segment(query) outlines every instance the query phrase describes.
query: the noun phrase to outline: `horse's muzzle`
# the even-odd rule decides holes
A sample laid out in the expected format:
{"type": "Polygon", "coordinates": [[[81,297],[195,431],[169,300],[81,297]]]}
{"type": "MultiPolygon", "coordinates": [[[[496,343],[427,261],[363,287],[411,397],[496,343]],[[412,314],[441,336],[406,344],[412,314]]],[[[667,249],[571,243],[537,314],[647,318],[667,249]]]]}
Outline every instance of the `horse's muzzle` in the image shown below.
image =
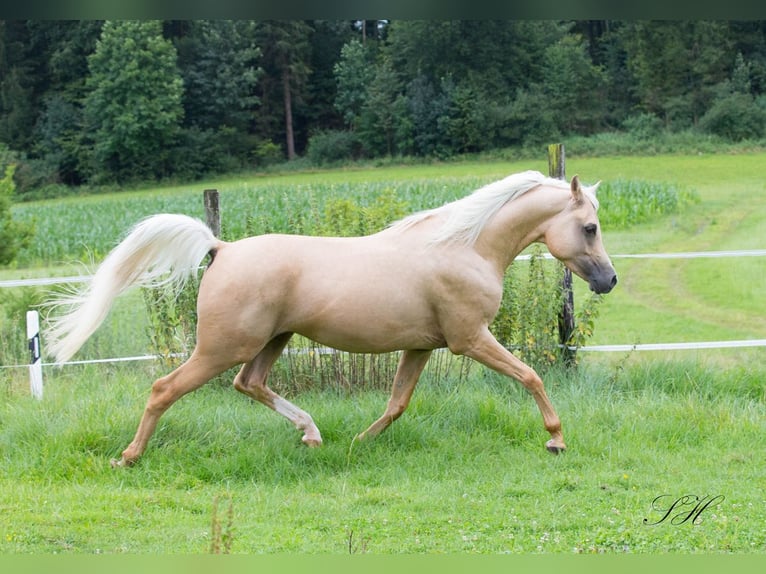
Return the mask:
{"type": "Polygon", "coordinates": [[[616,273],[612,273],[610,276],[594,278],[589,281],[589,286],[591,290],[597,294],[605,294],[610,292],[616,285],[618,281],[616,273]]]}

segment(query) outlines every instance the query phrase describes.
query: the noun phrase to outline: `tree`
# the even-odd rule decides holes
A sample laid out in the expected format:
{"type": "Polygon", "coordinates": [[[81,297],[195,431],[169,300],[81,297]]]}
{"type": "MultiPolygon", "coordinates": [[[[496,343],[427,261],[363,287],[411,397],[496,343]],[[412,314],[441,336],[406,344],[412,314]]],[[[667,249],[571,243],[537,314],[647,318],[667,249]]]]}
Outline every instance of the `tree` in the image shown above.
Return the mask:
{"type": "Polygon", "coordinates": [[[5,168],[4,176],[0,180],[0,265],[6,265],[14,260],[19,249],[29,244],[33,234],[33,229],[31,225],[17,222],[12,219],[11,212],[11,200],[15,188],[13,177],[15,166],[11,164],[5,168]]]}
{"type": "Polygon", "coordinates": [[[443,90],[439,91],[430,79],[423,75],[419,75],[408,83],[406,89],[406,100],[410,129],[409,137],[411,141],[409,149],[416,154],[426,156],[434,155],[439,157],[449,155],[449,148],[443,123],[440,118],[448,116],[450,103],[443,90]]]}
{"type": "Polygon", "coordinates": [[[87,180],[88,158],[82,141],[83,131],[83,102],[86,92],[86,80],[88,73],[88,56],[93,53],[101,31],[102,21],[81,21],[33,21],[28,24],[34,34],[47,39],[47,61],[46,90],[41,98],[34,135],[33,155],[38,158],[37,171],[48,171],[51,180],[77,186],[87,180]]]}
{"type": "Polygon", "coordinates": [[[464,20],[452,21],[420,20],[392,21],[387,30],[387,41],[384,49],[392,61],[392,65],[405,84],[418,76],[425,76],[435,85],[448,76],[452,77],[456,85],[462,85],[470,77],[475,89],[497,101],[513,95],[517,88],[526,86],[529,82],[542,80],[544,72],[542,58],[545,48],[566,34],[566,27],[554,21],[464,20]]]}
{"type": "Polygon", "coordinates": [[[88,59],[90,74],[86,81],[85,117],[89,134],[93,142],[93,157],[97,174],[120,181],[150,177],[159,177],[167,174],[166,158],[175,138],[183,112],[181,103],[183,84],[176,66],[176,52],[172,44],[163,38],[160,21],[106,21],[94,53],[88,59]]]}
{"type": "Polygon", "coordinates": [[[368,50],[359,40],[353,39],[341,48],[340,58],[334,67],[334,71],[337,84],[337,93],[334,105],[336,109],[343,117],[345,123],[352,130],[357,127],[361,111],[367,98],[367,90],[375,75],[375,69],[368,50]]]}
{"type": "Polygon", "coordinates": [[[259,63],[261,52],[256,43],[256,25],[253,21],[202,20],[190,22],[190,32],[177,42],[178,64],[184,83],[184,125],[196,126],[202,129],[214,129],[224,126],[232,127],[245,133],[251,128],[252,119],[259,102],[256,92],[257,83],[262,73],[259,63]]]}
{"type": "Polygon", "coordinates": [[[603,75],[601,69],[593,65],[585,44],[581,38],[575,35],[567,35],[546,49],[544,59],[547,72],[542,84],[546,100],[539,105],[549,107],[560,130],[564,133],[574,133],[585,134],[594,133],[602,120],[600,109],[603,98],[599,97],[603,87],[603,75]]]}
{"type": "Polygon", "coordinates": [[[343,127],[343,120],[335,107],[337,84],[334,68],[338,61],[343,47],[355,33],[351,21],[314,20],[311,24],[313,31],[310,36],[310,59],[309,66],[311,71],[305,95],[306,102],[305,113],[302,109],[301,123],[298,127],[299,131],[299,138],[306,137],[316,129],[335,129],[343,127]]]}
{"type": "Polygon", "coordinates": [[[37,97],[36,85],[38,80],[39,56],[35,52],[26,22],[20,21],[0,21],[0,140],[16,151],[26,151],[31,149],[36,112],[35,105],[37,97]]]}
{"type": "Polygon", "coordinates": [[[258,29],[258,43],[263,49],[263,66],[267,73],[268,81],[264,83],[263,89],[281,94],[285,140],[288,160],[296,159],[293,112],[295,104],[300,100],[310,73],[310,45],[309,38],[313,28],[304,21],[292,20],[290,21],[268,21],[260,23],[258,29]]]}
{"type": "MultiPolygon", "coordinates": [[[[508,121],[517,114],[512,108],[517,92],[545,78],[544,58],[546,49],[566,34],[566,26],[553,21],[477,21],[392,21],[387,30],[388,40],[383,49],[401,83],[406,86],[407,106],[411,128],[409,138],[416,153],[435,153],[441,156],[483,150],[502,144],[519,143],[508,133],[517,129],[508,121]]],[[[529,112],[537,116],[538,110],[534,106],[524,110],[523,120],[528,121],[529,112]]]]}
{"type": "Polygon", "coordinates": [[[680,127],[687,127],[696,123],[714,97],[713,88],[727,77],[731,43],[726,22],[695,21],[639,21],[627,23],[620,31],[627,54],[627,65],[636,81],[635,88],[637,97],[643,110],[664,117],[667,125],[675,124],[680,127]]]}
{"type": "Polygon", "coordinates": [[[750,63],[745,60],[742,54],[738,53],[735,60],[731,78],[723,82],[717,86],[717,96],[710,107],[700,120],[700,129],[707,132],[720,136],[732,141],[740,141],[746,139],[757,139],[763,137],[766,133],[766,102],[762,97],[760,103],[752,96],[751,68],[750,63]]]}
{"type": "Polygon", "coordinates": [[[374,77],[367,91],[363,106],[360,111],[359,128],[359,135],[366,149],[376,155],[392,155],[397,151],[397,128],[406,112],[406,103],[400,92],[399,82],[389,59],[385,57],[376,67],[374,77]]]}

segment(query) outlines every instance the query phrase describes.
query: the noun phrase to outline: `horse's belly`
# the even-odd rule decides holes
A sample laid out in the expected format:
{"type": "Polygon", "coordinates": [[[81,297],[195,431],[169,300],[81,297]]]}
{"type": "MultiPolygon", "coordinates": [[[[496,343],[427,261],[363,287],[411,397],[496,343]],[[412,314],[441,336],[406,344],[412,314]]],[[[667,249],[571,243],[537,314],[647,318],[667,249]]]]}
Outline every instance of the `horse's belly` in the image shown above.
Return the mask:
{"type": "Polygon", "coordinates": [[[308,310],[304,316],[295,320],[292,330],[317,342],[338,349],[351,352],[378,353],[406,349],[430,349],[444,346],[444,341],[439,332],[435,319],[424,305],[414,305],[399,301],[397,306],[396,296],[385,301],[356,296],[345,301],[338,299],[312,311],[308,310]]]}
{"type": "Polygon", "coordinates": [[[321,328],[297,331],[302,335],[323,345],[343,351],[355,353],[383,353],[408,349],[432,349],[445,346],[443,339],[438,336],[427,333],[401,333],[385,332],[369,328],[353,332],[346,331],[342,329],[331,329],[329,324],[321,328]]]}

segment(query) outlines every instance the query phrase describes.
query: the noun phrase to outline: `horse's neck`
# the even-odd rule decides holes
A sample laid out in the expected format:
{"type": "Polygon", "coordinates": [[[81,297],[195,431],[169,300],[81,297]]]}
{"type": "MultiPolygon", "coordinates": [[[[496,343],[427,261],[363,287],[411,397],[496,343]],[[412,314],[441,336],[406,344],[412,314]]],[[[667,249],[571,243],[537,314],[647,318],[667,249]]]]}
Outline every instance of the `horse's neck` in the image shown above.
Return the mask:
{"type": "Polygon", "coordinates": [[[560,190],[553,188],[539,188],[505,204],[480,233],[475,248],[484,258],[496,262],[498,269],[504,271],[522,250],[532,243],[542,240],[548,223],[565,208],[568,202],[569,194],[566,190],[560,190]]]}

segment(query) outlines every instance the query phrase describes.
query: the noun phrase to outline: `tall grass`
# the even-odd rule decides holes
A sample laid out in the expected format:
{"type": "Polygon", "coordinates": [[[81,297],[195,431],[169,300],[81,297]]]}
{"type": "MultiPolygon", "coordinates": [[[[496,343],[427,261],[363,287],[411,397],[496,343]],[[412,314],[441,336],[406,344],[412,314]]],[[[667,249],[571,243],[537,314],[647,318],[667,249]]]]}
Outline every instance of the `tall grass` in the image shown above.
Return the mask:
{"type": "Polygon", "coordinates": [[[612,230],[621,229],[651,221],[660,217],[679,213],[690,205],[699,201],[699,195],[693,190],[674,184],[650,182],[639,180],[617,180],[605,182],[599,187],[598,196],[600,204],[599,217],[602,227],[612,230]]]}
{"type": "MultiPolygon", "coordinates": [[[[295,232],[309,234],[321,234],[322,224],[316,217],[323,214],[325,204],[332,201],[347,200],[365,206],[381,195],[392,194],[415,210],[436,206],[469,193],[490,180],[473,177],[452,179],[393,181],[374,181],[367,183],[324,183],[319,176],[317,182],[308,184],[252,183],[233,184],[221,191],[222,234],[225,239],[234,240],[256,233],[273,232],[295,232]]],[[[204,219],[204,212],[201,195],[182,190],[169,193],[121,194],[16,205],[13,215],[22,221],[35,220],[40,239],[18,256],[18,265],[57,264],[74,260],[99,260],[108,252],[133,224],[144,217],[161,212],[181,213],[204,219]]]]}
{"type": "MultiPolygon", "coordinates": [[[[232,184],[221,191],[222,234],[225,239],[234,240],[250,235],[271,232],[327,235],[333,230],[327,226],[326,205],[337,207],[344,201],[374,210],[380,197],[389,199],[382,206],[390,209],[397,202],[407,206],[407,212],[436,207],[469,193],[496,178],[470,176],[343,183],[325,182],[317,175],[316,182],[305,184],[269,182],[263,186],[257,182],[232,184]]],[[[204,219],[204,210],[201,195],[183,190],[166,192],[121,194],[15,205],[14,216],[23,221],[35,220],[38,239],[18,256],[17,266],[66,263],[74,261],[98,261],[112,248],[134,223],[146,216],[163,212],[181,213],[204,219]]],[[[644,222],[648,217],[677,212],[694,198],[694,194],[675,185],[631,180],[604,182],[600,190],[603,224],[617,228],[644,222]]],[[[358,229],[358,233],[378,230],[406,212],[389,209],[371,220],[377,226],[358,229]]],[[[349,229],[338,230],[348,234],[349,229]]]]}

